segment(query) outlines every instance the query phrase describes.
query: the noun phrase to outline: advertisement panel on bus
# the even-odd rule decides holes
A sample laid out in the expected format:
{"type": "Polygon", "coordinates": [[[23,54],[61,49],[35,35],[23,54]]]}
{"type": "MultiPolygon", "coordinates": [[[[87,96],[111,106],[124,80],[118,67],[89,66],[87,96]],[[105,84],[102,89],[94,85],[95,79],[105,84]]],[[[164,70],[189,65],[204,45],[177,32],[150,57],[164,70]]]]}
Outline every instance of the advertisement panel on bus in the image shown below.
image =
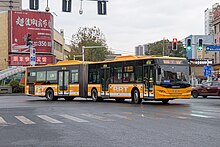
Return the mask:
{"type": "MultiPolygon", "coordinates": [[[[12,45],[11,49],[9,46],[9,52],[23,53],[30,52],[26,43],[27,38],[28,34],[31,34],[31,39],[33,47],[36,48],[36,52],[39,53],[50,53],[52,52],[53,34],[53,17],[50,13],[44,12],[40,12],[26,11],[23,10],[19,11],[12,11],[12,38],[11,36],[12,41],[12,45]]],[[[9,16],[11,15],[9,10],[9,16]]],[[[9,25],[10,26],[10,22],[9,25]]],[[[9,28],[10,31],[10,27],[9,28]]]]}

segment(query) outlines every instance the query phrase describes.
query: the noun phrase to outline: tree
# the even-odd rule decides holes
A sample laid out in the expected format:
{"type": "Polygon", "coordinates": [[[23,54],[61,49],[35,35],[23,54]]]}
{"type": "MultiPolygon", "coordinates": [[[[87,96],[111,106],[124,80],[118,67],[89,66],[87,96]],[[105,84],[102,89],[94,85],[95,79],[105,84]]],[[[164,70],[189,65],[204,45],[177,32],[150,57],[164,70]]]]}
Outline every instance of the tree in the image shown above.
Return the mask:
{"type": "MultiPolygon", "coordinates": [[[[85,27],[83,28],[79,28],[78,32],[76,34],[72,35],[72,40],[71,51],[69,55],[68,54],[68,59],[74,59],[74,56],[77,56],[82,55],[82,46],[104,46],[101,48],[99,48],[85,49],[84,55],[85,53],[85,61],[101,61],[105,59],[106,55],[112,54],[111,53],[107,48],[107,46],[106,41],[104,35],[100,30],[99,28],[95,27],[91,28],[85,27]]],[[[82,59],[82,57],[78,58],[76,59],[82,59]]]]}
{"type": "Polygon", "coordinates": [[[172,50],[172,42],[171,42],[168,40],[162,40],[152,43],[148,44],[148,52],[147,50],[145,54],[148,55],[161,55],[162,57],[163,53],[163,47],[164,49],[164,55],[167,56],[184,57],[186,56],[186,50],[183,45],[182,42],[179,41],[178,44],[178,49],[175,51],[172,50]]]}

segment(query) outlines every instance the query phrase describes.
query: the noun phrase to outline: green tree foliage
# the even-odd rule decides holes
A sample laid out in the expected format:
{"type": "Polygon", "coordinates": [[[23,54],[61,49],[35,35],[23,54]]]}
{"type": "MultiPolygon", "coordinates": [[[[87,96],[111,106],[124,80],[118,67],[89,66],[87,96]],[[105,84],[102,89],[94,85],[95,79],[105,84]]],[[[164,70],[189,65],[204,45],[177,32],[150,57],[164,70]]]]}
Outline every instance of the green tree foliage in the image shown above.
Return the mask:
{"type": "Polygon", "coordinates": [[[164,55],[167,56],[184,57],[186,56],[186,49],[184,47],[182,42],[178,41],[178,49],[176,51],[172,50],[172,42],[171,42],[168,40],[160,40],[162,41],[153,42],[155,43],[150,43],[148,46],[148,52],[147,50],[145,54],[148,55],[161,55],[162,57],[163,53],[163,47],[164,49],[164,55]]]}
{"type": "Polygon", "coordinates": [[[78,56],[82,55],[82,46],[104,46],[101,48],[99,48],[85,49],[85,61],[100,61],[104,60],[106,55],[110,55],[111,53],[107,48],[106,40],[105,39],[104,35],[100,30],[99,28],[95,27],[91,28],[85,27],[83,28],[79,28],[78,32],[76,34],[72,35],[72,40],[71,51],[69,55],[68,54],[68,59],[74,59],[74,56],[78,58],[75,59],[79,60],[83,60],[81,59],[83,58],[78,56]]]}
{"type": "Polygon", "coordinates": [[[12,80],[12,82],[11,80],[9,84],[12,88],[12,92],[15,93],[23,93],[24,91],[24,86],[23,85],[19,85],[19,82],[15,80],[12,80]]]}

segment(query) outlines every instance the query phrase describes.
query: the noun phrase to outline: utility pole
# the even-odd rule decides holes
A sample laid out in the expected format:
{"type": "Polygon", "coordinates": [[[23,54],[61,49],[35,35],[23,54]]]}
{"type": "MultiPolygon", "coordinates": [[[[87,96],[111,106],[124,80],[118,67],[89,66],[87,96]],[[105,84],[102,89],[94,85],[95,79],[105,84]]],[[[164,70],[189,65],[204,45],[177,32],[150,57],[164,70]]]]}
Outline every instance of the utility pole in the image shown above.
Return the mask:
{"type": "Polygon", "coordinates": [[[10,42],[11,52],[12,50],[12,14],[13,4],[12,6],[13,0],[11,0],[9,1],[10,5],[9,4],[10,12],[10,42]]]}
{"type": "Polygon", "coordinates": [[[164,56],[165,47],[164,46],[165,37],[163,37],[163,51],[162,55],[164,56]]]}

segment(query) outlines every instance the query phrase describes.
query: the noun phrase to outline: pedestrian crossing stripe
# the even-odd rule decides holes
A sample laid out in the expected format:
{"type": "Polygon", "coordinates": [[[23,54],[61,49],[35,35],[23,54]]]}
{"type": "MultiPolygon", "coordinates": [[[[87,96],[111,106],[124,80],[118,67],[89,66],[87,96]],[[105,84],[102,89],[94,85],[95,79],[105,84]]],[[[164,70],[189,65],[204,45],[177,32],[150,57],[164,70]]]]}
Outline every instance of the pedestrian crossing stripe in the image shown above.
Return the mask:
{"type": "Polygon", "coordinates": [[[46,115],[37,115],[38,117],[48,122],[53,123],[64,123],[60,121],[50,117],[46,115]]]}
{"type": "Polygon", "coordinates": [[[70,115],[65,114],[61,114],[63,115],[59,115],[67,119],[69,119],[73,121],[80,122],[89,122],[89,121],[75,117],[70,115]]]}
{"type": "Polygon", "coordinates": [[[86,113],[88,114],[80,114],[83,116],[95,119],[102,121],[114,121],[114,120],[100,116],[92,114],[86,113]]]}
{"type": "Polygon", "coordinates": [[[25,124],[36,124],[36,123],[27,118],[23,116],[15,116],[18,120],[25,124]]]}
{"type": "Polygon", "coordinates": [[[1,116],[0,119],[0,124],[7,124],[7,123],[1,116]]]}

